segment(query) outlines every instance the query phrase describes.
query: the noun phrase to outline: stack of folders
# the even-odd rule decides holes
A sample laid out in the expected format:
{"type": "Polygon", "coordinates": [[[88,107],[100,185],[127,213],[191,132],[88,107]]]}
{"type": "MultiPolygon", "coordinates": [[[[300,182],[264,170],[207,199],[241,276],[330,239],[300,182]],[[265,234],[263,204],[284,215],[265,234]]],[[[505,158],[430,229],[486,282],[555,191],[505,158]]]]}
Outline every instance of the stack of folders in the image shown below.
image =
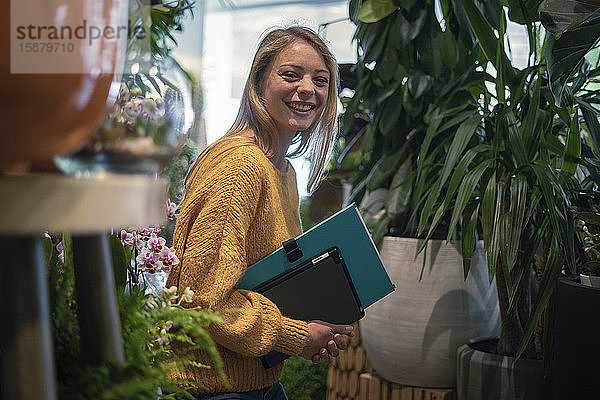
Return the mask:
{"type": "MultiPolygon", "coordinates": [[[[351,324],[364,316],[364,309],[393,291],[395,287],[389,277],[368,231],[355,205],[351,204],[298,237],[285,243],[282,247],[250,266],[235,288],[248,289],[261,293],[274,302],[285,316],[306,321],[319,320],[337,324],[351,324]]],[[[269,369],[289,356],[273,351],[261,358],[264,366],[269,369]]]]}

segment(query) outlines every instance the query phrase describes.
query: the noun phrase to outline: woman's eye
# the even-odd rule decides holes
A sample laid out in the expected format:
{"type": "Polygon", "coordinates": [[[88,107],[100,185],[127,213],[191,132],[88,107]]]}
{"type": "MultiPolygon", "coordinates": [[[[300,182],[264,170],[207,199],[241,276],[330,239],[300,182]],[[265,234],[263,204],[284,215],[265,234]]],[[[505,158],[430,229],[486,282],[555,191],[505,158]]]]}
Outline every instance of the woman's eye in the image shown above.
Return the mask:
{"type": "Polygon", "coordinates": [[[315,77],[315,82],[320,85],[324,85],[328,84],[328,79],[323,77],[317,77],[316,79],[315,77]]]}
{"type": "Polygon", "coordinates": [[[294,79],[296,78],[296,74],[293,72],[285,72],[281,75],[285,78],[288,79],[294,79]]]}

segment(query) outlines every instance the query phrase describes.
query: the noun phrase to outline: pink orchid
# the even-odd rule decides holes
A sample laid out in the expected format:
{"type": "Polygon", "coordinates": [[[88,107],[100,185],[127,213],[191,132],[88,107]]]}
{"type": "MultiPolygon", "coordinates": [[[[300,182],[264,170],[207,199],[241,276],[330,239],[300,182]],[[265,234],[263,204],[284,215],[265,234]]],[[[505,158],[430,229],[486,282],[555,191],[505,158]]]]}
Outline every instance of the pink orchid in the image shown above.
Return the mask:
{"type": "Polygon", "coordinates": [[[58,257],[62,264],[64,265],[64,251],[63,242],[61,241],[56,245],[56,249],[58,252],[58,257]]]}
{"type": "Polygon", "coordinates": [[[144,248],[140,254],[136,257],[136,261],[139,267],[149,273],[154,273],[158,272],[163,269],[163,265],[159,258],[159,255],[145,248],[144,248]]]}
{"type": "Polygon", "coordinates": [[[166,210],[167,218],[171,220],[174,219],[175,215],[176,212],[179,206],[173,202],[169,199],[167,199],[166,208],[166,210]]]}
{"type": "Polygon", "coordinates": [[[134,244],[134,235],[124,230],[121,230],[120,234],[120,238],[121,242],[124,247],[131,246],[134,244]]]}
{"type": "Polygon", "coordinates": [[[179,264],[179,260],[175,253],[175,251],[173,247],[169,248],[165,247],[162,251],[160,255],[163,267],[164,270],[168,270],[171,266],[179,264]]]}
{"type": "Polygon", "coordinates": [[[147,241],[147,245],[149,250],[155,253],[161,253],[166,242],[167,241],[163,238],[158,236],[154,233],[152,233],[149,240],[147,241]]]}

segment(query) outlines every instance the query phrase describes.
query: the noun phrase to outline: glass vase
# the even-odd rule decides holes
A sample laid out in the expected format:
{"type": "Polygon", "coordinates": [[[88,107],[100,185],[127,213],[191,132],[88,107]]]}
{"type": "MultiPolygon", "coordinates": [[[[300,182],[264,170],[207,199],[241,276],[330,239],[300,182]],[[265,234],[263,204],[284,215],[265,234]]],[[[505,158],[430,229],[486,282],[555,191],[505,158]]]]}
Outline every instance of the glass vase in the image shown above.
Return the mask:
{"type": "Polygon", "coordinates": [[[66,174],[77,176],[95,176],[108,173],[125,174],[140,174],[155,175],[160,172],[181,149],[188,133],[193,124],[194,116],[192,104],[192,79],[171,56],[151,56],[146,53],[128,61],[121,81],[116,83],[118,87],[118,95],[116,103],[104,120],[101,126],[84,145],[83,147],[74,153],[55,157],[55,164],[66,174]]]}

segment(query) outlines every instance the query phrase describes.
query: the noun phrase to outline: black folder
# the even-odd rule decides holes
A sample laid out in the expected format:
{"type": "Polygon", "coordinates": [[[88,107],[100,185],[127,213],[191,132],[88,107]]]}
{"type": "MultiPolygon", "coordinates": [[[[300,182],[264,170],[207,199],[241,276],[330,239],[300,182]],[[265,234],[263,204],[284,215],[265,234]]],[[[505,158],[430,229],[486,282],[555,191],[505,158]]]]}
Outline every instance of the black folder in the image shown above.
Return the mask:
{"type": "MultiPolygon", "coordinates": [[[[332,247],[326,251],[278,275],[254,288],[253,290],[262,294],[274,302],[285,316],[306,321],[315,320],[320,320],[336,324],[351,324],[364,317],[364,311],[343,259],[341,252],[338,247],[332,247]]],[[[286,359],[289,355],[274,351],[260,358],[265,368],[270,368],[286,359]]]]}

